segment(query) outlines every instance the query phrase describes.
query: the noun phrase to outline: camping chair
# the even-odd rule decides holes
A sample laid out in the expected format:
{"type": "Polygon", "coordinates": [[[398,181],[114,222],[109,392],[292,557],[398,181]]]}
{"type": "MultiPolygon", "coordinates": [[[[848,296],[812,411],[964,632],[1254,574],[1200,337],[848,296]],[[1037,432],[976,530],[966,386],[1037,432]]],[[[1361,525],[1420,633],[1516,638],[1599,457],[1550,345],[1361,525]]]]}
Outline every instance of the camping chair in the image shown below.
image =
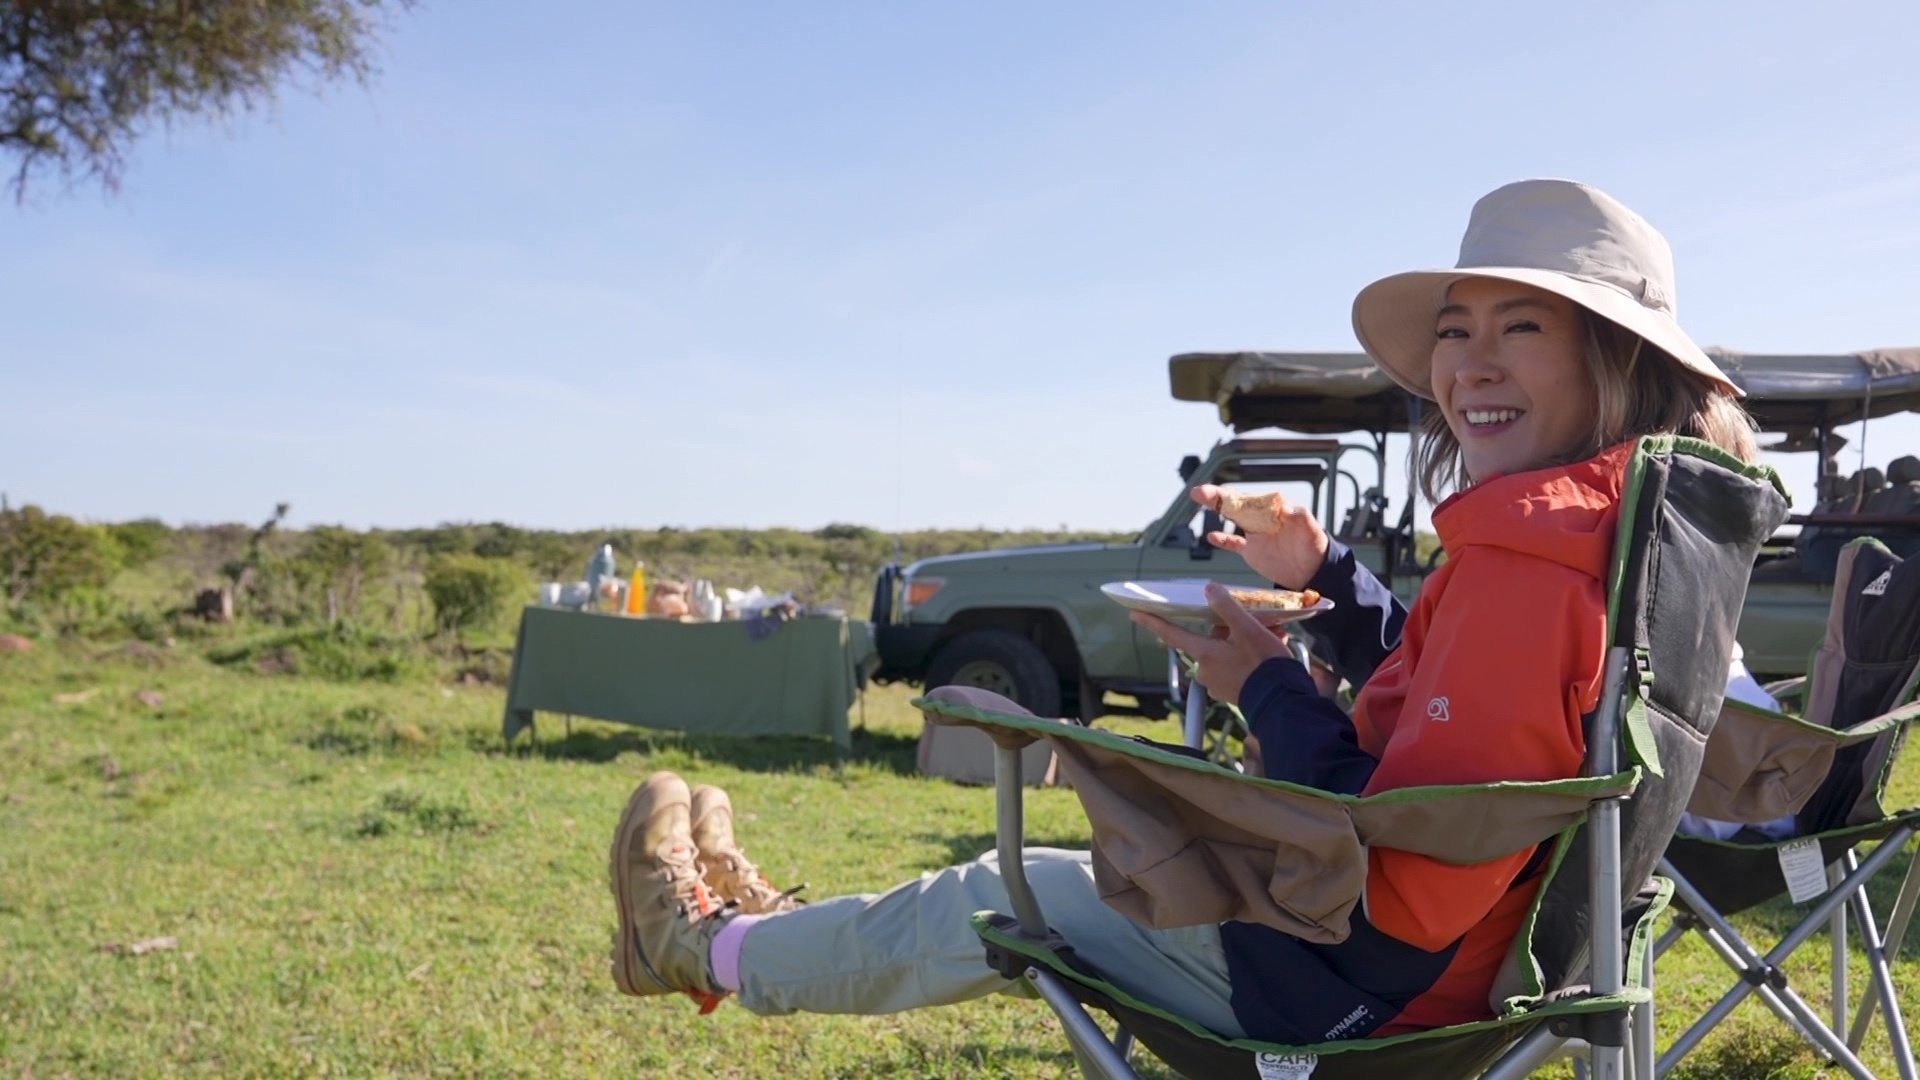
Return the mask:
{"type": "Polygon", "coordinates": [[[1629,463],[1609,594],[1609,648],[1600,703],[1588,719],[1585,775],[1566,780],[1407,788],[1359,798],[1253,777],[1146,742],[1016,714],[1012,703],[961,687],[939,688],[917,704],[936,722],[980,726],[997,743],[998,850],[1015,917],[983,912],[974,919],[992,965],[1011,979],[1025,979],[1060,1017],[1084,1075],[1101,1080],[1132,1078],[1126,1059],[1135,1036],[1178,1072],[1190,1076],[1260,1078],[1424,1077],[1523,1076],[1575,1037],[1586,1039],[1600,1077],[1652,1077],[1651,926],[1667,900],[1667,884],[1649,880],[1692,787],[1719,703],[1752,556],[1786,514],[1786,500],[1772,471],[1748,466],[1695,439],[1643,438],[1629,463]],[[1019,748],[1037,738],[1048,739],[1090,817],[1095,881],[1108,903],[1146,925],[1167,927],[1233,920],[1261,922],[1313,942],[1343,941],[1365,877],[1365,845],[1380,844],[1465,864],[1552,842],[1544,882],[1490,998],[1492,1019],[1429,1031],[1295,1046],[1226,1038],[1146,1004],[1111,982],[1051,932],[1023,872],[1022,790],[1016,779],[1019,748]],[[1089,1004],[1116,1017],[1120,1032],[1110,1041],[1086,1011],[1089,1004]]]}
{"type": "Polygon", "coordinates": [[[1857,1055],[1876,1010],[1883,1012],[1893,1058],[1903,1080],[1915,1080],[1915,1064],[1888,965],[1903,940],[1920,888],[1920,859],[1910,865],[1883,938],[1866,890],[1868,883],[1896,857],[1920,828],[1920,807],[1890,812],[1883,803],[1891,767],[1920,708],[1920,560],[1902,561],[1877,540],[1862,538],[1842,551],[1826,633],[1799,692],[1804,701],[1803,718],[1729,702],[1714,729],[1690,811],[1720,821],[1758,823],[1793,815],[1793,836],[1775,840],[1749,825],[1726,840],[1678,835],[1660,865],[1680,894],[1675,921],[1655,946],[1656,957],[1689,932],[1698,932],[1740,980],[1659,1058],[1658,1071],[1667,1072],[1747,995],[1752,993],[1825,1056],[1862,1080],[1872,1077],[1857,1055]],[[1830,933],[1831,1027],[1794,990],[1781,966],[1798,947],[1817,935],[1824,924],[1830,933]],[[1726,918],[1784,893],[1797,904],[1819,898],[1779,943],[1765,953],[1746,942],[1726,918]],[[1848,1024],[1847,941],[1850,908],[1872,976],[1850,1030],[1848,1024]],[[1873,840],[1879,845],[1862,860],[1854,849],[1873,840]]]}

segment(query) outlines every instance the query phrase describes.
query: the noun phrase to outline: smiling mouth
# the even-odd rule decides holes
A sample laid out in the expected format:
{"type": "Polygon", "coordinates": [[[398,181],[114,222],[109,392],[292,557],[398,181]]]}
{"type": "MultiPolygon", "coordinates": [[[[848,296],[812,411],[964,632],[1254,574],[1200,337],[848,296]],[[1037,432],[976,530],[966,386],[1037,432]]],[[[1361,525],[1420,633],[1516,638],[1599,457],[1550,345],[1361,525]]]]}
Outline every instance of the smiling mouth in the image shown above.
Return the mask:
{"type": "Polygon", "coordinates": [[[1464,410],[1462,414],[1469,426],[1473,428],[1489,428],[1503,426],[1518,420],[1524,411],[1508,408],[1498,409],[1474,409],[1464,410]]]}

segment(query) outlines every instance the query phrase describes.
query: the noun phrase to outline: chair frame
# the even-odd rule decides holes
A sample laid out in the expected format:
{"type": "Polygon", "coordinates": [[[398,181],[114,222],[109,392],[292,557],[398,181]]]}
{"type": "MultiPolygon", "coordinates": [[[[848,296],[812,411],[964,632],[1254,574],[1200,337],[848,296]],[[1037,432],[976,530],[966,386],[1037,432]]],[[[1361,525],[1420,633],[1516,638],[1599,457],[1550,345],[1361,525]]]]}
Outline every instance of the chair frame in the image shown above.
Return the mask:
{"type": "MultiPolygon", "coordinates": [[[[1750,944],[1674,863],[1672,846],[1659,862],[1659,873],[1675,882],[1677,901],[1674,922],[1653,945],[1656,958],[1690,932],[1696,932],[1737,976],[1737,981],[1658,1058],[1657,1072],[1663,1075],[1676,1065],[1747,996],[1754,995],[1822,1056],[1858,1080],[1873,1080],[1873,1074],[1858,1057],[1876,1012],[1883,1012],[1889,1047],[1901,1080],[1918,1080],[1912,1045],[1894,988],[1890,964],[1904,940],[1920,895],[1920,858],[1910,863],[1896,897],[1884,938],[1865,887],[1920,834],[1920,809],[1889,813],[1880,803],[1885,783],[1884,770],[1874,782],[1878,820],[1837,827],[1793,839],[1821,844],[1828,887],[1766,953],[1750,944]],[[1829,943],[1830,1025],[1795,991],[1781,965],[1824,928],[1829,943]],[[1849,1025],[1849,917],[1858,931],[1869,974],[1857,1011],[1849,1025]],[[1873,839],[1879,844],[1862,859],[1856,847],[1873,839]]],[[[1859,565],[1846,551],[1876,549],[1898,567],[1903,560],[1875,540],[1858,539],[1844,549],[1828,634],[1853,610],[1842,605],[1860,579],[1859,565]]],[[[1909,723],[1919,671],[1906,667],[1890,710],[1871,720],[1844,717],[1849,732],[1899,716],[1909,723]]],[[[1769,692],[1807,698],[1811,676],[1774,685],[1769,692]]],[[[1735,840],[1730,847],[1763,851],[1780,843],[1747,844],[1735,840]]],[[[1753,891],[1737,902],[1744,906],[1761,895],[1753,891]]],[[[1876,738],[1903,738],[1905,733],[1881,732],[1876,738]]]]}
{"type": "MultiPolygon", "coordinates": [[[[1621,808],[1619,799],[1601,799],[1592,804],[1588,815],[1590,995],[1603,996],[1619,993],[1625,985],[1621,853],[1621,808]]],[[[1047,922],[1024,871],[1024,794],[1018,749],[995,740],[996,840],[1003,881],[1022,936],[1038,941],[1049,934],[1047,922]]],[[[1111,1040],[1055,973],[1030,964],[1023,976],[1059,1018],[1086,1080],[1138,1080],[1127,1061],[1135,1041],[1122,1024],[1111,1040]]],[[[1653,1080],[1656,1068],[1653,1054],[1654,1012],[1651,998],[1643,1004],[1619,1008],[1623,1037],[1611,1045],[1593,1033],[1606,1029],[1604,1024],[1589,1025],[1586,1052],[1594,1080],[1653,1080]]],[[[1622,645],[1608,651],[1602,694],[1590,724],[1588,776],[1609,776],[1618,771],[1625,732],[1622,720],[1631,651],[1622,645]]],[[[1483,1075],[1483,1080],[1518,1080],[1564,1050],[1573,1033],[1559,1025],[1543,1024],[1518,1039],[1483,1075]]],[[[1652,991],[1652,949],[1644,952],[1640,980],[1652,991]]],[[[1596,1020],[1617,1014],[1597,1013],[1596,1020]]]]}
{"type": "Polygon", "coordinates": [[[1896,1069],[1902,1080],[1917,1080],[1913,1050],[1892,980],[1891,958],[1898,955],[1920,897],[1920,857],[1908,866],[1883,937],[1865,886],[1917,836],[1914,824],[1910,822],[1898,825],[1862,861],[1851,848],[1827,867],[1829,888],[1774,947],[1763,954],[1748,942],[1664,856],[1659,872],[1673,881],[1683,907],[1650,951],[1656,959],[1690,932],[1697,933],[1738,977],[1733,986],[1657,1058],[1655,1076],[1666,1075],[1751,993],[1823,1056],[1858,1080],[1874,1080],[1874,1075],[1857,1056],[1876,1012],[1882,1010],[1896,1069]],[[1825,928],[1830,948],[1831,1023],[1826,1022],[1792,986],[1782,966],[1789,956],[1825,928]],[[1848,977],[1849,913],[1858,930],[1871,977],[1850,1026],[1848,977]]]}
{"type": "MultiPolygon", "coordinates": [[[[1168,648],[1168,681],[1169,703],[1180,713],[1182,724],[1182,745],[1200,752],[1216,764],[1232,767],[1229,739],[1236,736],[1245,739],[1248,734],[1246,722],[1237,709],[1212,699],[1203,685],[1189,677],[1183,686],[1183,676],[1189,676],[1191,664],[1177,649],[1168,648]],[[1217,710],[1227,715],[1209,743],[1209,719],[1217,710]]],[[[1305,648],[1296,644],[1295,657],[1305,664],[1305,648]]]]}

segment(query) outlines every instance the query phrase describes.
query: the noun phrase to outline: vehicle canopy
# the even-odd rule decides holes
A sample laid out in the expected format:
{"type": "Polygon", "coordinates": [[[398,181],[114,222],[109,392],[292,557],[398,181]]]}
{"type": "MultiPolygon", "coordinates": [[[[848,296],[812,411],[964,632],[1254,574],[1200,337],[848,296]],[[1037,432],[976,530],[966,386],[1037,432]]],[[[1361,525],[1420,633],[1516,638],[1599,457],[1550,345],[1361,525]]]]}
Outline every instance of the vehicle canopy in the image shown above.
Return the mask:
{"type": "MultiPolygon", "coordinates": [[[[1241,432],[1270,426],[1313,435],[1361,430],[1376,433],[1407,430],[1410,397],[1363,353],[1241,352],[1176,354],[1169,363],[1171,389],[1175,400],[1212,402],[1219,410],[1222,422],[1241,432]]],[[[1907,411],[1920,411],[1920,347],[1831,355],[1750,354],[1721,349],[1707,351],[1747,396],[1743,403],[1763,431],[1786,433],[1789,444],[1768,449],[1815,449],[1814,444],[1794,445],[1836,425],[1907,411]]]]}
{"type": "Polygon", "coordinates": [[[1748,396],[1743,402],[1762,430],[1795,435],[1906,411],[1920,411],[1920,348],[1901,348],[1837,355],[1792,355],[1748,354],[1722,349],[1708,349],[1709,355],[1748,396]]]}
{"type": "Polygon", "coordinates": [[[1219,408],[1221,421],[1240,432],[1273,426],[1305,434],[1331,434],[1352,431],[1386,432],[1407,430],[1409,396],[1363,353],[1287,353],[1247,351],[1224,353],[1189,353],[1173,356],[1169,363],[1172,393],[1175,400],[1211,402],[1219,408]]]}

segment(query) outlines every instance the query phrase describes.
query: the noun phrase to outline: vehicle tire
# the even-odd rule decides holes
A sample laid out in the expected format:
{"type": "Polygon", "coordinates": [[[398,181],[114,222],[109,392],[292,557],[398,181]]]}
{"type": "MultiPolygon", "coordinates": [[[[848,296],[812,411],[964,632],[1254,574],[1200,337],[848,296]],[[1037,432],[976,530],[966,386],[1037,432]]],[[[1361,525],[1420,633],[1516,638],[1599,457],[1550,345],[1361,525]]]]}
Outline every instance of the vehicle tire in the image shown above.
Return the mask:
{"type": "Polygon", "coordinates": [[[1013,631],[1001,629],[981,629],[962,634],[941,648],[929,666],[924,684],[930,689],[942,685],[977,686],[1011,698],[1039,717],[1060,716],[1061,690],[1058,675],[1042,650],[1030,640],[1013,631]]]}

